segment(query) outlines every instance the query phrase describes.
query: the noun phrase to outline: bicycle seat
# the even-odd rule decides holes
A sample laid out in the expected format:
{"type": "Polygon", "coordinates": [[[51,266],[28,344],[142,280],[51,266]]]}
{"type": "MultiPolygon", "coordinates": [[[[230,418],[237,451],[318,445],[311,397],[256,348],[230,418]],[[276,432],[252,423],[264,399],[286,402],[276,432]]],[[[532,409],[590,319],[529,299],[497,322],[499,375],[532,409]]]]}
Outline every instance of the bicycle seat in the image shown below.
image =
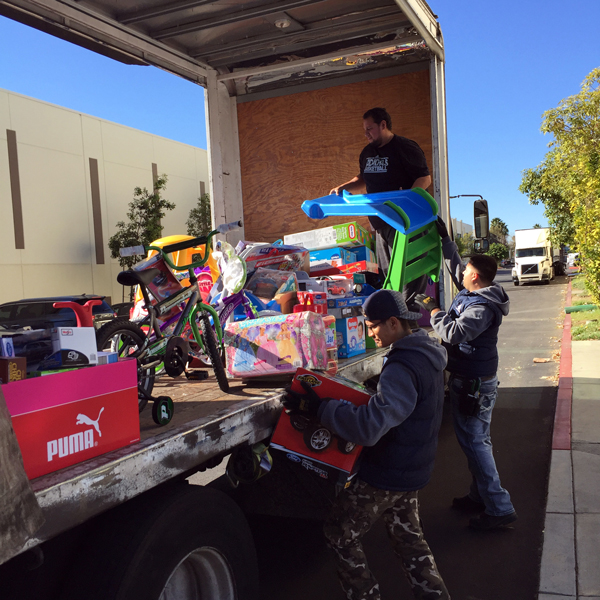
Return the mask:
{"type": "Polygon", "coordinates": [[[147,285],[159,274],[161,273],[160,269],[153,268],[141,271],[131,270],[124,271],[118,274],[117,279],[118,283],[124,286],[147,285]]]}

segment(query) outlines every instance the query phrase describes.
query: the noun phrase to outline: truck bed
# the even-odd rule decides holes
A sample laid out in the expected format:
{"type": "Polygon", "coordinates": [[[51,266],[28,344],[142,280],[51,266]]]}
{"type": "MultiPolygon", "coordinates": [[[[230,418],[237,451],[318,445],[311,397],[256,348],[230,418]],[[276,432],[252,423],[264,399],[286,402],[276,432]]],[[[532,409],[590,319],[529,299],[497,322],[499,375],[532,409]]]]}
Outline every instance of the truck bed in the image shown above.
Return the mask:
{"type": "MultiPolygon", "coordinates": [[[[208,379],[201,381],[188,381],[184,376],[174,379],[165,376],[156,380],[153,395],[169,395],[175,403],[174,417],[168,425],[161,427],[154,424],[149,406],[140,414],[141,434],[140,442],[33,480],[32,487],[47,520],[36,536],[29,541],[23,550],[33,547],[113,507],[173,478],[192,473],[212,458],[226,455],[237,446],[254,443],[269,437],[281,411],[280,396],[283,391],[282,382],[274,383],[230,381],[230,393],[226,394],[219,389],[213,374],[208,379]]],[[[385,350],[370,350],[365,354],[339,362],[339,374],[356,382],[363,382],[381,371],[385,350]]]]}

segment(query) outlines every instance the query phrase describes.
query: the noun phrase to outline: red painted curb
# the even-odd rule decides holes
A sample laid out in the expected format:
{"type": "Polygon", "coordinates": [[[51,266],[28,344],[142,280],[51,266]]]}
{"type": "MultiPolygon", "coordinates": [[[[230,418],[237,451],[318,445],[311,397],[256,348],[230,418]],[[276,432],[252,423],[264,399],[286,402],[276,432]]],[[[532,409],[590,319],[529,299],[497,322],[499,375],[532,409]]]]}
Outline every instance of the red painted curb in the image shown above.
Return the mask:
{"type": "MultiPolygon", "coordinates": [[[[572,376],[571,319],[571,314],[565,316],[561,348],[561,355],[559,371],[559,379],[552,445],[553,450],[571,450],[571,417],[573,381],[572,376]]],[[[569,281],[566,295],[565,306],[570,306],[571,302],[571,281],[569,281]]]]}

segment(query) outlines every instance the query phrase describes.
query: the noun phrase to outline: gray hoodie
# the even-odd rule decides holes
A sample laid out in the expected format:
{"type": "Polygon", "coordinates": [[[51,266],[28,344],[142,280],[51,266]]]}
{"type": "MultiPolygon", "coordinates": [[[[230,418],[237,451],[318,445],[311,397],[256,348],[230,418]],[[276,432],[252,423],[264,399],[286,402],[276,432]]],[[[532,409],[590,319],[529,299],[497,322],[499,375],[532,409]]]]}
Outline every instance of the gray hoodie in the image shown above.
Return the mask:
{"type": "MultiPolygon", "coordinates": [[[[366,446],[373,446],[392,428],[404,422],[414,410],[417,402],[417,390],[408,368],[401,363],[394,363],[383,369],[376,392],[370,399],[367,405],[360,406],[334,401],[322,404],[318,415],[319,421],[345,439],[366,446]]],[[[424,330],[420,329],[392,344],[389,355],[395,349],[403,350],[410,362],[410,353],[418,353],[428,361],[431,371],[442,372],[446,365],[447,357],[445,349],[436,341],[428,336],[424,330]]]]}
{"type": "Polygon", "coordinates": [[[361,463],[358,475],[362,480],[379,489],[399,491],[413,491],[421,489],[428,483],[433,467],[442,415],[444,392],[443,370],[446,364],[446,351],[437,341],[429,337],[424,330],[418,330],[392,344],[380,377],[377,393],[372,396],[367,404],[360,407],[334,400],[322,404],[319,413],[321,422],[344,439],[366,446],[361,456],[361,463]]]}
{"type": "Polygon", "coordinates": [[[463,266],[455,244],[449,237],[444,239],[442,245],[444,257],[449,260],[452,278],[461,291],[454,299],[448,312],[440,311],[431,317],[431,325],[444,344],[449,353],[448,370],[459,375],[471,377],[491,376],[496,373],[498,365],[497,340],[499,327],[504,316],[508,315],[510,302],[505,290],[498,283],[493,283],[489,286],[470,292],[463,288],[462,283],[463,266]]]}

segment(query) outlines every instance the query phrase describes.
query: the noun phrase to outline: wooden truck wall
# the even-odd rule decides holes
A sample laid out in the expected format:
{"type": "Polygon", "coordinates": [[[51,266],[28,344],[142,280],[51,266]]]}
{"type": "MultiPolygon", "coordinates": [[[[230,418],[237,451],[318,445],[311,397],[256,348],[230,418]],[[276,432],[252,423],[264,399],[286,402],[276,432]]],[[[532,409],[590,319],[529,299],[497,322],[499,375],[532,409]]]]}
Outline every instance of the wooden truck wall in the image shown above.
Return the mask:
{"type": "Polygon", "coordinates": [[[299,209],[302,201],[327,195],[332,187],[349,180],[359,172],[358,157],[366,142],[362,125],[362,116],[368,109],[378,106],[386,108],[392,118],[393,132],[417,141],[425,153],[431,172],[432,166],[432,136],[430,104],[430,78],[428,69],[387,77],[237,104],[245,233],[246,240],[272,242],[286,234],[346,222],[345,218],[330,218],[324,221],[311,220],[299,209]]]}

